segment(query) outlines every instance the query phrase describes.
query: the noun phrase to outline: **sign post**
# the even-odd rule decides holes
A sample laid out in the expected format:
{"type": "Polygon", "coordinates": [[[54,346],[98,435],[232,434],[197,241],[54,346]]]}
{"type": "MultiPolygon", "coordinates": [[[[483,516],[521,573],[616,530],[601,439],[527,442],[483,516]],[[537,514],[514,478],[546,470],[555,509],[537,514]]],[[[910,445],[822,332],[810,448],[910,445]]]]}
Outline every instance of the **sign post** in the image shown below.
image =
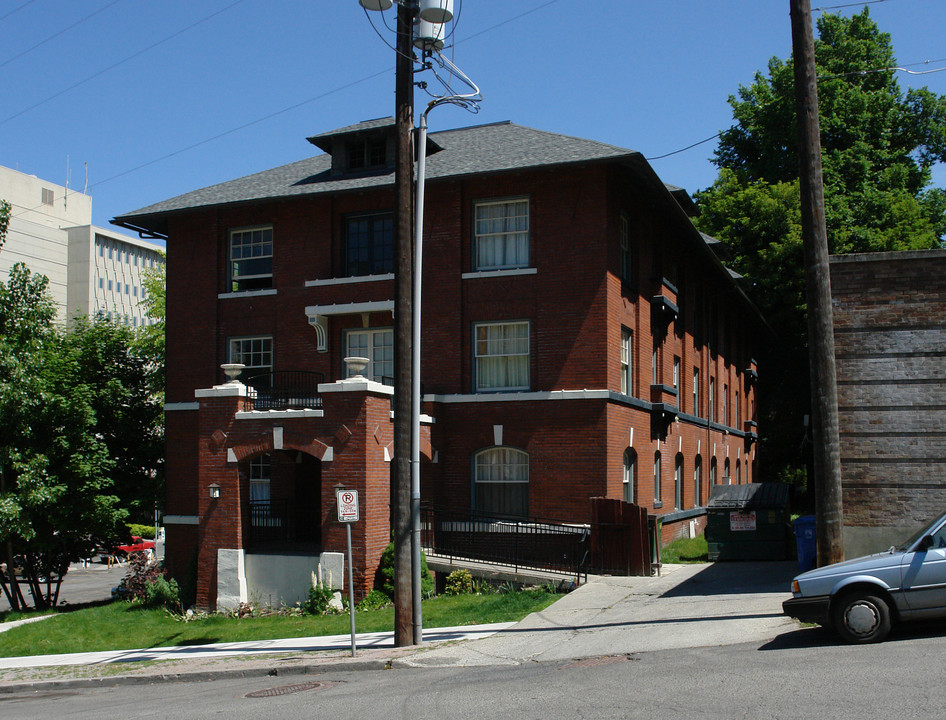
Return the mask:
{"type": "Polygon", "coordinates": [[[349,603],[351,641],[351,651],[352,657],[356,657],[356,640],[354,592],[353,587],[353,571],[351,531],[351,523],[359,521],[358,491],[354,490],[348,490],[341,488],[336,488],[336,497],[339,522],[344,523],[346,528],[348,579],[349,603]]]}

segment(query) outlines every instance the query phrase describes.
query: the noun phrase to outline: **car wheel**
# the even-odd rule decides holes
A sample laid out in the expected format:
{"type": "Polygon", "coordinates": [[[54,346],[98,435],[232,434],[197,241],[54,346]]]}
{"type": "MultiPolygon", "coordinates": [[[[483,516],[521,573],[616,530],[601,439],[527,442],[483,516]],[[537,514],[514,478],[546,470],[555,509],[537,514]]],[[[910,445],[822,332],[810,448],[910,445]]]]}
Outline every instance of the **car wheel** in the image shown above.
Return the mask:
{"type": "Polygon", "coordinates": [[[845,641],[853,643],[864,643],[879,642],[885,638],[891,629],[890,609],[884,599],[866,591],[860,591],[845,595],[838,599],[832,611],[832,625],[845,641]]]}

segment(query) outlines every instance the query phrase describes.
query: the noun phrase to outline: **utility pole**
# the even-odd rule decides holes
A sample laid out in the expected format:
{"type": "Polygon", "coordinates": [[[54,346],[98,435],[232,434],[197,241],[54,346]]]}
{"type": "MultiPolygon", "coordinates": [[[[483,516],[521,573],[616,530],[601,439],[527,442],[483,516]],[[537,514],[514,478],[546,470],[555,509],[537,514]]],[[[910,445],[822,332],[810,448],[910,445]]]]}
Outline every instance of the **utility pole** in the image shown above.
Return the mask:
{"type": "Polygon", "coordinates": [[[395,115],[396,131],[395,174],[395,269],[394,396],[394,469],[390,496],[392,505],[395,582],[395,645],[401,647],[413,644],[411,536],[411,472],[412,356],[411,335],[413,276],[413,219],[412,215],[413,155],[411,151],[411,141],[413,130],[413,25],[417,0],[405,0],[398,5],[397,13],[395,115]]]}
{"type": "Polygon", "coordinates": [[[818,564],[822,566],[843,560],[842,509],[837,390],[828,252],[822,170],[817,88],[810,0],[790,0],[800,169],[800,186],[808,320],[815,492],[816,501],[818,564]]]}

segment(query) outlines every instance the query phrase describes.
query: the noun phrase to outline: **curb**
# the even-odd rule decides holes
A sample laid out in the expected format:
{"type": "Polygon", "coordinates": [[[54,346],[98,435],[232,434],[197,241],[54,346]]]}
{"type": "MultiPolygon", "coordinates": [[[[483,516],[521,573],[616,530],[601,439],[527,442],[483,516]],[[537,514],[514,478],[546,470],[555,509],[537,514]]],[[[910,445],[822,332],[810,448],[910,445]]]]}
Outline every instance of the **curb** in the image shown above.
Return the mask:
{"type": "Polygon", "coordinates": [[[323,674],[327,672],[346,671],[350,672],[388,670],[392,668],[393,657],[385,659],[370,659],[320,663],[240,669],[234,668],[216,670],[175,673],[161,673],[150,675],[118,675],[110,677],[86,678],[16,682],[0,686],[0,696],[24,692],[60,689],[78,689],[123,687],[184,682],[207,682],[217,680],[323,674]]]}

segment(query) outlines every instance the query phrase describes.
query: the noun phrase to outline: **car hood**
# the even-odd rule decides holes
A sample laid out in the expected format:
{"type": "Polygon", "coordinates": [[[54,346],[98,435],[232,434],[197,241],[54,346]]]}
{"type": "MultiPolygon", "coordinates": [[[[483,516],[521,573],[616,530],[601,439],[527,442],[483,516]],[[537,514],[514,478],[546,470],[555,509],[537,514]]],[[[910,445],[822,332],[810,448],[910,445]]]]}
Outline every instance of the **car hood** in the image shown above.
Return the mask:
{"type": "Polygon", "coordinates": [[[869,571],[889,567],[899,566],[904,553],[899,551],[886,551],[844,561],[808,571],[797,576],[798,581],[831,576],[840,573],[855,573],[861,571],[869,571]]]}

